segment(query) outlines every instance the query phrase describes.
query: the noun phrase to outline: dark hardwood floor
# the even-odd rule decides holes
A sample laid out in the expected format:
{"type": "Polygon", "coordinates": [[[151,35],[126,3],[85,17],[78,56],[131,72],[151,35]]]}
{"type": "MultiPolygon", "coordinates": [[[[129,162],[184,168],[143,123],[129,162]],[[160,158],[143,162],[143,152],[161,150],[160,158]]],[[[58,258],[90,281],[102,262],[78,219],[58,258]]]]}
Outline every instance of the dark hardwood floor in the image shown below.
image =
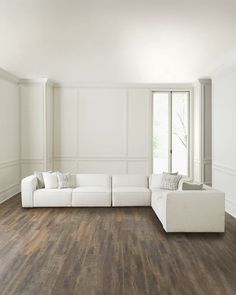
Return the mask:
{"type": "Polygon", "coordinates": [[[25,295],[63,294],[68,295],[72,294],[85,295],[95,294],[102,295],[128,295],[165,294],[183,295],[236,294],[236,219],[226,214],[226,234],[166,234],[151,208],[44,208],[22,209],[19,195],[0,205],[0,295],[6,295],[16,294],[25,295]]]}

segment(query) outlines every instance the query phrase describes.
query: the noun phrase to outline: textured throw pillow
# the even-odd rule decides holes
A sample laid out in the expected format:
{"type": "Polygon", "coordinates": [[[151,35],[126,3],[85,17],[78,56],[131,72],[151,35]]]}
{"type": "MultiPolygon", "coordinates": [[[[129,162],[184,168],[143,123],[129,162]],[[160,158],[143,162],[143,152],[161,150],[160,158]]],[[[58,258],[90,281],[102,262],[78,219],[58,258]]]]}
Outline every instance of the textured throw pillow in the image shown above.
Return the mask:
{"type": "Polygon", "coordinates": [[[37,189],[41,189],[45,187],[43,176],[43,173],[41,172],[35,171],[34,174],[36,176],[37,180],[37,189]]]}
{"type": "Polygon", "coordinates": [[[45,188],[48,189],[53,189],[58,188],[57,172],[51,173],[47,172],[43,172],[43,177],[45,185],[45,188]]]}
{"type": "Polygon", "coordinates": [[[182,190],[203,190],[203,184],[201,183],[195,183],[187,182],[183,182],[182,186],[182,190]]]}
{"type": "Polygon", "coordinates": [[[178,190],[182,190],[183,183],[186,182],[192,182],[192,179],[190,177],[184,176],[182,174],[182,177],[180,181],[179,182],[178,186],[178,190]]]}
{"type": "Polygon", "coordinates": [[[178,189],[178,185],[181,178],[181,175],[171,174],[163,172],[162,177],[160,188],[162,189],[171,190],[176,190],[178,189]]]}
{"type": "Polygon", "coordinates": [[[72,174],[68,173],[62,173],[58,172],[57,174],[58,182],[58,187],[59,189],[66,188],[70,188],[74,187],[74,178],[72,174]]]}

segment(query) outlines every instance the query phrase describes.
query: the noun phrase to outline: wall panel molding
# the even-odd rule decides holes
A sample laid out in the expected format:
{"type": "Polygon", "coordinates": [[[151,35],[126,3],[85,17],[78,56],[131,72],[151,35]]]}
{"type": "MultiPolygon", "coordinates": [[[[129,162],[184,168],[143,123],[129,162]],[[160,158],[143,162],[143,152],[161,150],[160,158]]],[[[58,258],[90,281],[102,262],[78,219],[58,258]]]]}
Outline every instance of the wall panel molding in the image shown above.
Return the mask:
{"type": "Polygon", "coordinates": [[[231,167],[226,166],[222,164],[213,162],[212,169],[213,179],[213,183],[215,187],[225,192],[226,196],[225,203],[225,208],[226,212],[230,214],[234,217],[236,217],[236,203],[234,199],[233,201],[234,194],[235,196],[236,184],[236,169],[231,167]]]}
{"type": "Polygon", "coordinates": [[[213,161],[212,165],[213,171],[214,169],[221,172],[222,172],[226,174],[231,175],[236,177],[236,168],[234,168],[224,165],[218,163],[214,163],[213,161]]]}
{"type": "Polygon", "coordinates": [[[13,185],[7,187],[0,191],[0,203],[2,203],[19,193],[20,193],[20,184],[18,183],[14,184],[11,184],[13,185]]]}
{"type": "Polygon", "coordinates": [[[2,169],[8,167],[20,165],[20,161],[21,160],[16,159],[12,160],[4,161],[0,162],[0,169],[2,169]]]}

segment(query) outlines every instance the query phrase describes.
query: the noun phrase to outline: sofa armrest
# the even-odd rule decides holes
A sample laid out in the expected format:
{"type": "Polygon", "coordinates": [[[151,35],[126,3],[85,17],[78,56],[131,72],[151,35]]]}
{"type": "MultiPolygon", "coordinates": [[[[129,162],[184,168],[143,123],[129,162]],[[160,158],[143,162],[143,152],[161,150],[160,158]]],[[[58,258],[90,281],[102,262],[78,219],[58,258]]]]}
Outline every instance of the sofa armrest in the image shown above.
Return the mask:
{"type": "Polygon", "coordinates": [[[33,207],[33,194],[34,192],[37,188],[37,177],[34,175],[32,175],[22,179],[21,184],[21,195],[22,207],[33,207]]]}
{"type": "Polygon", "coordinates": [[[173,191],[165,193],[163,197],[163,224],[166,231],[175,232],[181,231],[182,232],[207,232],[205,231],[214,232],[224,232],[225,228],[225,194],[219,191],[211,189],[213,190],[197,191],[173,191]]]}

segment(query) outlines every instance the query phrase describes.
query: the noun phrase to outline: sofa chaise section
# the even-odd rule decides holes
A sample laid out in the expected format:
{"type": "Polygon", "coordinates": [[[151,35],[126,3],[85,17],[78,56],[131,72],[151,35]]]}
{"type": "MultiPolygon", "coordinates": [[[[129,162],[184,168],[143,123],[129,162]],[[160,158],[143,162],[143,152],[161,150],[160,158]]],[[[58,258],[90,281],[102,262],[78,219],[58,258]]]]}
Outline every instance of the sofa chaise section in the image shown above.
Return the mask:
{"type": "Polygon", "coordinates": [[[152,192],[151,203],[152,208],[162,224],[166,232],[225,232],[225,194],[208,186],[204,185],[204,190],[183,190],[179,189],[174,191],[164,190],[160,188],[160,175],[152,175],[150,179],[150,188],[152,192]]]}
{"type": "Polygon", "coordinates": [[[112,206],[116,207],[123,206],[150,206],[151,202],[151,194],[148,188],[148,180],[147,176],[141,175],[113,175],[112,178],[112,206]]]}

